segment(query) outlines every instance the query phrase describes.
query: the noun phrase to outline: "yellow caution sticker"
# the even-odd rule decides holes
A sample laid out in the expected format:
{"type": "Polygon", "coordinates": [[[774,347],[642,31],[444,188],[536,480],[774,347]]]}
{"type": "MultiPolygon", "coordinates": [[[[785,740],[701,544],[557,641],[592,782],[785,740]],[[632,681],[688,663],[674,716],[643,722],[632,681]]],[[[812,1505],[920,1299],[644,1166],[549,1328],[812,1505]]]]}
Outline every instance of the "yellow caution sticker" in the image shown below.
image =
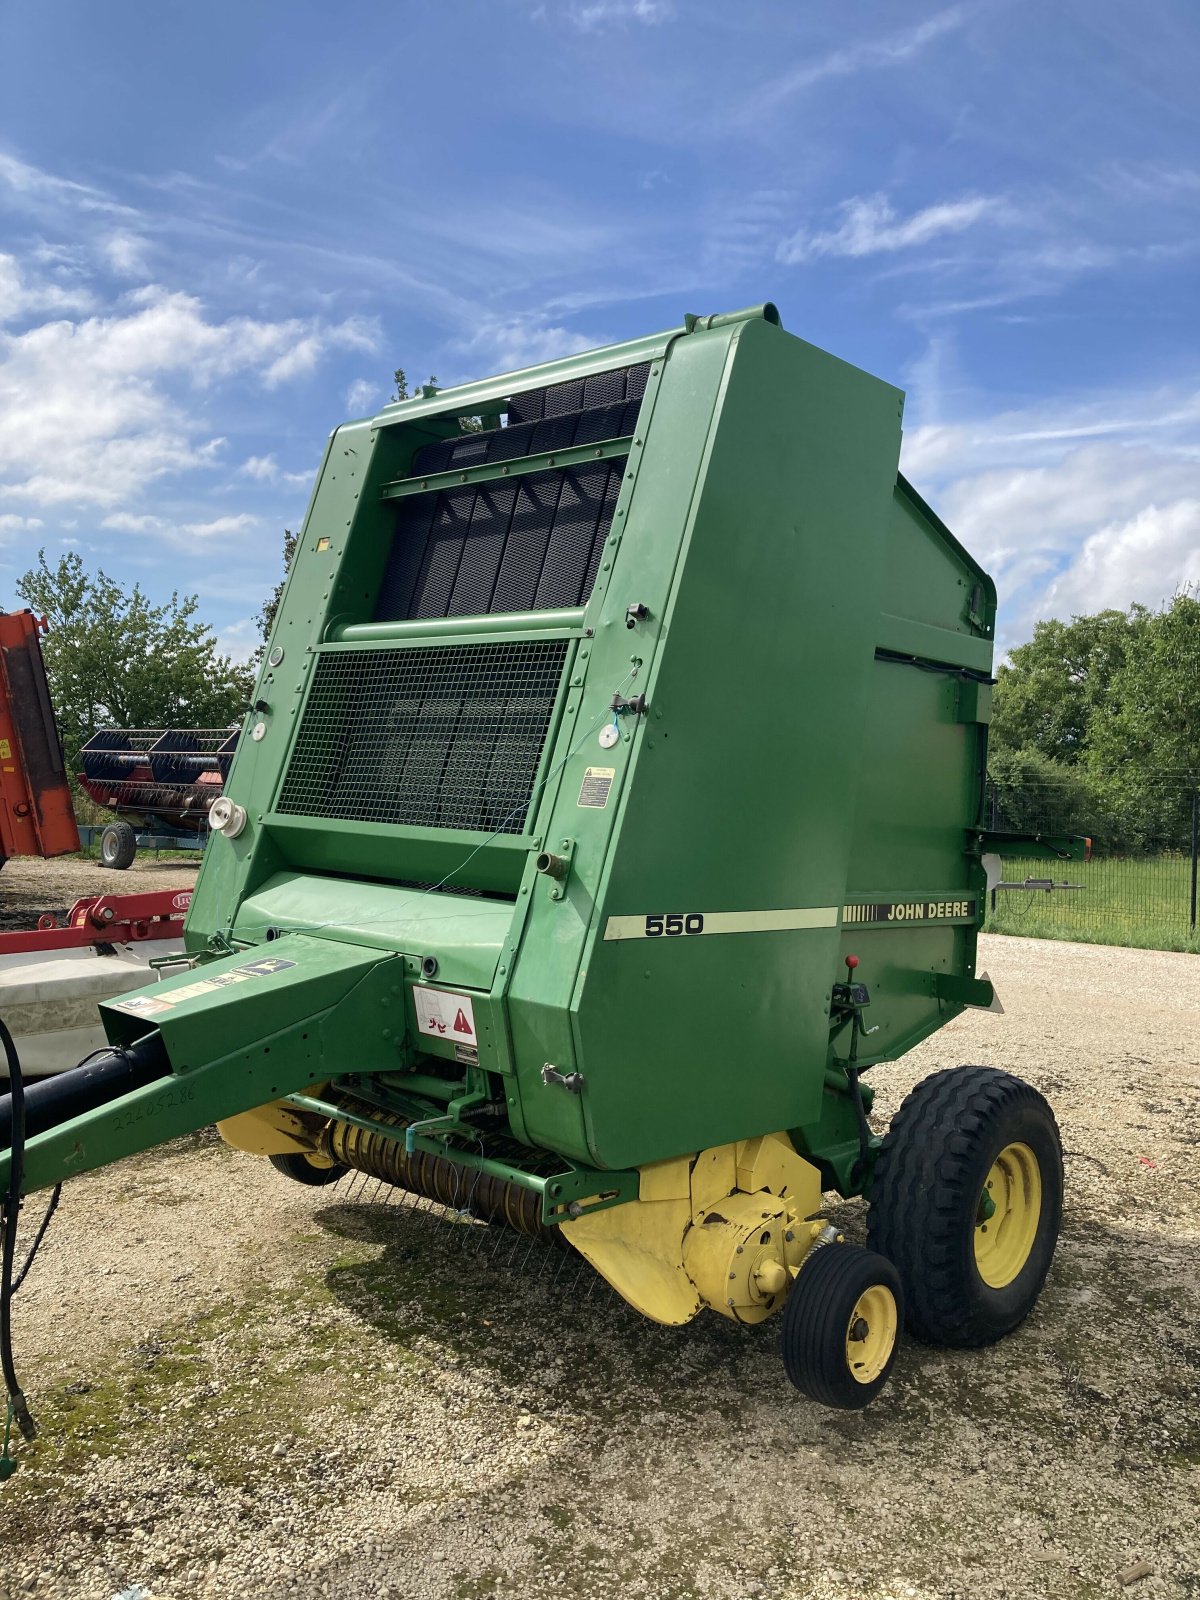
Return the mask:
{"type": "Polygon", "coordinates": [[[602,809],[607,806],[615,775],[615,769],[610,767],[594,767],[590,766],[586,768],[577,803],[578,807],[602,809]]]}

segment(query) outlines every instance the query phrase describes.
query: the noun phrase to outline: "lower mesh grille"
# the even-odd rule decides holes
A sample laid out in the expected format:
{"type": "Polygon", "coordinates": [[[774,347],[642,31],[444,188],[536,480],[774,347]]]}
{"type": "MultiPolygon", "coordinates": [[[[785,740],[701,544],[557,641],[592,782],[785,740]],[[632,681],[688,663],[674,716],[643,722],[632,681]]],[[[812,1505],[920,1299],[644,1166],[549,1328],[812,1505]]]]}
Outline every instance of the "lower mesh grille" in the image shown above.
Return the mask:
{"type": "Polygon", "coordinates": [[[282,814],[520,835],[525,824],[563,670],[567,640],[441,647],[340,650],[321,654],[277,806],[282,814]]]}

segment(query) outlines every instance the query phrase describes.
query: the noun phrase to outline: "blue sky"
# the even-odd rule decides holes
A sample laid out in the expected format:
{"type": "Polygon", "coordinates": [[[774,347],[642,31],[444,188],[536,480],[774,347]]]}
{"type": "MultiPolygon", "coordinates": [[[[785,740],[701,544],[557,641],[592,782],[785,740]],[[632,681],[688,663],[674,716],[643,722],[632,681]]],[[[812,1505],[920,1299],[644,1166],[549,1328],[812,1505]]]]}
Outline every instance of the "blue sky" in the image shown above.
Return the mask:
{"type": "Polygon", "coordinates": [[[39,546],[69,548],[156,596],[194,589],[225,646],[242,655],[254,644],[253,614],[279,574],[280,529],[298,525],[327,431],[387,400],[393,366],[455,382],[679,323],[682,316],[774,298],[788,328],[908,390],[903,468],[999,581],[1005,642],[1026,638],[1038,617],[1162,599],[1200,574],[1200,15],[1193,0],[971,0],[945,5],[872,0],[468,0],[325,5],[61,0],[0,11],[0,606],[39,546]]]}

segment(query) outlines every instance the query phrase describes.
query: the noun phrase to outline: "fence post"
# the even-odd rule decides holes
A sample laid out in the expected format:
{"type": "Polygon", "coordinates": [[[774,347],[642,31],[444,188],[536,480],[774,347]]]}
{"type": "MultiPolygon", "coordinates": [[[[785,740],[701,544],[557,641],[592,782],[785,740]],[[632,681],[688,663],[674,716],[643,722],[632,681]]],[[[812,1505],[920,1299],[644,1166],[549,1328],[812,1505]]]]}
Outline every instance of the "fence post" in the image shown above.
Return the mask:
{"type": "MultiPolygon", "coordinates": [[[[996,829],[997,819],[997,787],[993,779],[991,793],[991,802],[990,825],[993,833],[996,829]]],[[[997,888],[992,888],[990,896],[990,907],[993,917],[997,906],[997,888]]],[[[1195,876],[1194,856],[1195,816],[1193,816],[1193,880],[1195,876]]],[[[1193,889],[1193,927],[1195,922],[1194,911],[1195,894],[1193,889]]]]}
{"type": "Polygon", "coordinates": [[[1190,928],[1194,934],[1197,926],[1198,837],[1200,837],[1200,791],[1193,781],[1191,797],[1191,823],[1190,856],[1191,873],[1190,888],[1190,928]]]}

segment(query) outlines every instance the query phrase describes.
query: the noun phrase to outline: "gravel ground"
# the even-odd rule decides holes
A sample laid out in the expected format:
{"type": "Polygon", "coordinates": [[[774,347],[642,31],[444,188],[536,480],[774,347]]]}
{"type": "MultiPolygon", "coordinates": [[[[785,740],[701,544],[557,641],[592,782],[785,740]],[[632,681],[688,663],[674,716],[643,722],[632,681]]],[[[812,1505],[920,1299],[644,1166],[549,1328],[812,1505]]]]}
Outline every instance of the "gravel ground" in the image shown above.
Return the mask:
{"type": "Polygon", "coordinates": [[[39,916],[49,912],[61,917],[76,899],[98,894],[138,894],[193,886],[199,863],[175,859],[156,861],[148,854],[129,868],[119,872],[101,866],[97,861],[71,856],[50,859],[14,858],[6,862],[0,875],[0,928],[15,929],[34,927],[39,916]]]}
{"type": "MultiPolygon", "coordinates": [[[[1019,1333],[989,1351],[956,1353],[906,1345],[885,1394],[864,1414],[830,1414],[788,1389],[773,1324],[744,1331],[708,1313],[679,1331],[649,1325],[562,1258],[534,1250],[519,1268],[468,1249],[477,1231],[437,1224],[403,1206],[297,1186],[204,1136],[71,1182],[39,1263],[16,1303],[19,1362],[44,1433],[0,1492],[1,1594],[109,1598],[137,1584],[156,1600],[304,1596],[471,1600],[491,1596],[743,1600],[971,1600],[1114,1595],[1137,1562],[1153,1570],[1127,1590],[1139,1598],[1200,1595],[1200,966],[1194,957],[993,937],[983,952],[1008,1011],[964,1016],[898,1064],[875,1073],[882,1120],[914,1082],[939,1065],[981,1060],[1025,1074],[1052,1099],[1063,1126],[1069,1182],[1063,1240],[1042,1303],[1019,1333]]],[[[862,1208],[839,1209],[850,1236],[862,1237],[862,1208]]]]}

